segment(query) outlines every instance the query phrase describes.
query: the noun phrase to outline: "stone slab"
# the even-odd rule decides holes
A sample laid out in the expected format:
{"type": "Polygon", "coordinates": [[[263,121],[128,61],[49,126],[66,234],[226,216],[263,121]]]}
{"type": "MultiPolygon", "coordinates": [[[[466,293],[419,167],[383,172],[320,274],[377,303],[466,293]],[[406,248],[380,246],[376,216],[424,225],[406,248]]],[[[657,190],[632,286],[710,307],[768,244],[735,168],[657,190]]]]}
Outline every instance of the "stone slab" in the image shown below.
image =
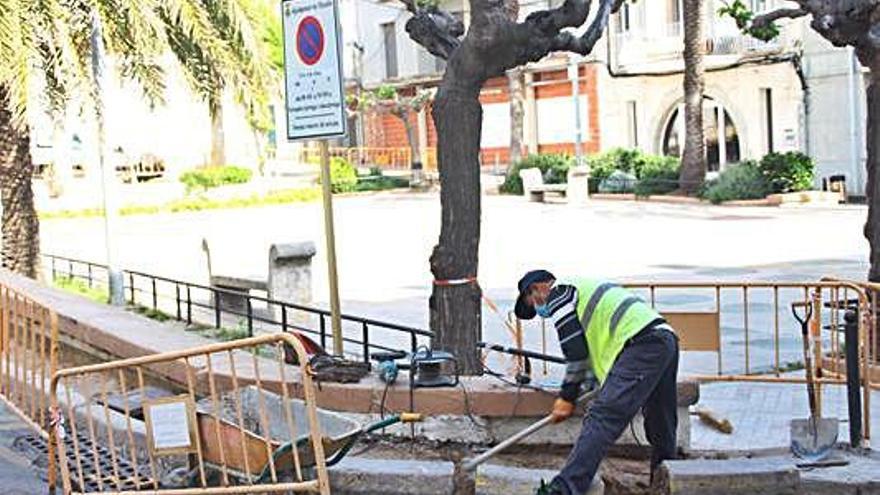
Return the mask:
{"type": "MultiPolygon", "coordinates": [[[[424,461],[377,459],[357,457],[346,457],[342,462],[328,471],[333,494],[358,495],[362,494],[407,495],[421,495],[452,494],[454,489],[453,481],[454,467],[453,463],[444,461],[424,461]]],[[[476,475],[476,494],[481,495],[532,495],[542,479],[549,480],[556,475],[556,471],[532,469],[486,464],[478,468],[476,475]]],[[[604,485],[597,479],[589,491],[582,495],[604,495],[604,485]]]]}
{"type": "Polygon", "coordinates": [[[750,459],[667,461],[661,469],[660,476],[661,493],[673,495],[799,495],[800,475],[792,460],[788,458],[754,458],[750,459]]]}
{"type": "Polygon", "coordinates": [[[453,490],[453,477],[454,467],[451,462],[372,459],[353,457],[346,457],[342,462],[329,470],[330,485],[334,494],[350,495],[361,494],[408,495],[419,495],[450,494],[453,490]]]}
{"type": "Polygon", "coordinates": [[[803,495],[880,495],[880,454],[873,452],[868,452],[863,455],[846,452],[838,454],[850,463],[846,466],[842,466],[801,470],[801,486],[803,495]]]}

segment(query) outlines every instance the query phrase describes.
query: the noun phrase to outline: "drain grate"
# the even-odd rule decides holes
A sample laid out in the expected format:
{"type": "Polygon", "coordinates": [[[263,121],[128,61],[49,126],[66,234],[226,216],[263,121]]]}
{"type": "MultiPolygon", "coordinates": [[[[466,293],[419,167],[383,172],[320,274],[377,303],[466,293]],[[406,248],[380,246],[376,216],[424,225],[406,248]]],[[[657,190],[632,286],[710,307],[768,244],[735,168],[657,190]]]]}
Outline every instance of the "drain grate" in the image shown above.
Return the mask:
{"type": "MultiPolygon", "coordinates": [[[[114,474],[112,457],[109,449],[101,445],[94,444],[88,437],[78,434],[77,439],[81,454],[80,459],[83,475],[83,483],[80,483],[79,468],[76,459],[73,439],[69,433],[65,441],[66,460],[72,483],[76,490],[85,493],[102,491],[101,486],[106,490],[113,491],[119,490],[136,491],[141,489],[152,490],[154,486],[153,481],[149,473],[142,468],[138,469],[136,478],[134,465],[127,459],[117,454],[116,458],[119,475],[118,484],[114,474]],[[99,468],[102,475],[98,476],[99,468]],[[97,452],[97,460],[94,453],[97,452]]],[[[12,446],[31,459],[46,459],[48,455],[48,443],[41,435],[30,434],[18,437],[12,446]]],[[[41,461],[39,465],[44,466],[46,461],[41,461]]]]}

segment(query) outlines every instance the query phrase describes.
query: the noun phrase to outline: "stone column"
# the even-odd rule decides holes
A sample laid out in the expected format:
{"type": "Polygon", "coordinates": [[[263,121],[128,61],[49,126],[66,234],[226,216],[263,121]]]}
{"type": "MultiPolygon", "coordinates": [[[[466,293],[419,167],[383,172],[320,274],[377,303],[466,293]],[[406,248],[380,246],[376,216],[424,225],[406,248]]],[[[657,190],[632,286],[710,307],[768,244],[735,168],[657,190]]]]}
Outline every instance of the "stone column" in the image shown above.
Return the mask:
{"type": "MultiPolygon", "coordinates": [[[[311,263],[316,251],[314,241],[305,242],[272,244],[269,253],[268,288],[268,295],[270,299],[295,304],[310,305],[312,301],[312,282],[311,263]]],[[[287,321],[292,324],[298,322],[302,324],[308,322],[308,318],[303,312],[295,311],[288,311],[287,321]]],[[[282,308],[274,305],[271,310],[276,321],[282,322],[282,308]]]]}
{"type": "Polygon", "coordinates": [[[567,199],[569,205],[581,205],[589,203],[589,185],[590,167],[585,165],[580,166],[575,166],[570,168],[567,175],[567,183],[568,185],[566,193],[567,199]]]}

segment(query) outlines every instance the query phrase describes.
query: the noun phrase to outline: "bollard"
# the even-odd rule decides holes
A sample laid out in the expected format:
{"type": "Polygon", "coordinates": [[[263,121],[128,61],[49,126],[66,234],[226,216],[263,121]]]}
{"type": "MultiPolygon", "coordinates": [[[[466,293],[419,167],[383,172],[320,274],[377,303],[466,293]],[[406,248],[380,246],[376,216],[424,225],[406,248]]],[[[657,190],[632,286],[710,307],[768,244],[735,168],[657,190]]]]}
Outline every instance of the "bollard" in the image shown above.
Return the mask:
{"type": "Polygon", "coordinates": [[[844,314],[845,326],[845,334],[847,378],[848,409],[849,415],[850,441],[852,448],[861,447],[862,413],[859,361],[859,319],[857,311],[849,310],[844,314]]]}

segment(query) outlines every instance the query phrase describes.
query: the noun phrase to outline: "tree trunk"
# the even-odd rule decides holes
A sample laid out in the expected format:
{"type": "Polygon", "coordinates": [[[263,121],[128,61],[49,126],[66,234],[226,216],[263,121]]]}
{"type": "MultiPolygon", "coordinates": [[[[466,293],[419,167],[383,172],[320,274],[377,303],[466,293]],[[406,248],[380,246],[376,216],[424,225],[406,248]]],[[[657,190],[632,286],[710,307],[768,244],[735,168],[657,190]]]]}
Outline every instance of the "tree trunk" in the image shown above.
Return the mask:
{"type": "MultiPolygon", "coordinates": [[[[867,177],[865,186],[868,214],[864,232],[870,247],[870,268],[868,276],[868,281],[876,283],[880,282],[880,215],[880,174],[878,174],[880,162],[880,81],[878,77],[880,73],[872,69],[870,82],[867,88],[867,131],[866,135],[867,153],[866,165],[867,177]]],[[[878,322],[875,321],[870,330],[872,332],[871,341],[876,342],[877,347],[871,350],[875,353],[880,352],[880,341],[874,336],[878,331],[878,322]]],[[[870,296],[876,298],[880,293],[876,291],[871,291],[870,296]]]]}
{"type": "Polygon", "coordinates": [[[880,82],[872,69],[870,82],[867,89],[867,154],[866,165],[867,177],[865,188],[868,207],[868,216],[864,231],[870,247],[870,270],[868,276],[870,282],[880,282],[880,173],[880,129],[880,82]]]}
{"type": "Polygon", "coordinates": [[[686,134],[679,185],[680,189],[687,194],[696,194],[705,178],[707,168],[705,158],[705,150],[703,124],[704,62],[703,25],[704,13],[703,0],[684,0],[684,60],[685,64],[684,79],[685,119],[686,134]]]}
{"type": "Polygon", "coordinates": [[[520,161],[522,158],[524,127],[524,115],[525,95],[523,81],[523,71],[520,69],[515,69],[508,72],[510,99],[510,116],[511,128],[508,170],[509,175],[513,169],[512,165],[520,161]]]}
{"type": "Polygon", "coordinates": [[[438,153],[441,188],[442,226],[438,245],[434,249],[430,260],[431,270],[436,282],[430,300],[431,329],[437,334],[433,346],[456,354],[463,374],[480,374],[482,370],[477,344],[481,335],[481,293],[478,284],[459,282],[477,275],[480,232],[480,153],[482,110],[479,100],[480,83],[475,81],[458,81],[453,69],[449,67],[434,102],[433,117],[438,135],[438,153]]]}
{"type": "Polygon", "coordinates": [[[226,165],[225,146],[225,137],[223,117],[223,101],[219,101],[210,106],[214,109],[211,113],[212,125],[211,149],[210,166],[221,166],[226,165]]]}
{"type": "Polygon", "coordinates": [[[411,120],[411,114],[408,112],[400,116],[403,122],[405,129],[407,141],[410,149],[411,157],[411,186],[419,186],[422,182],[422,175],[423,165],[421,161],[421,157],[417,133],[416,129],[411,120]]]}
{"type": "Polygon", "coordinates": [[[34,167],[30,154],[30,139],[27,127],[16,127],[12,121],[12,116],[8,109],[6,88],[0,87],[0,200],[2,200],[2,267],[32,278],[36,278],[39,253],[39,223],[34,201],[32,182],[34,167]]]}

